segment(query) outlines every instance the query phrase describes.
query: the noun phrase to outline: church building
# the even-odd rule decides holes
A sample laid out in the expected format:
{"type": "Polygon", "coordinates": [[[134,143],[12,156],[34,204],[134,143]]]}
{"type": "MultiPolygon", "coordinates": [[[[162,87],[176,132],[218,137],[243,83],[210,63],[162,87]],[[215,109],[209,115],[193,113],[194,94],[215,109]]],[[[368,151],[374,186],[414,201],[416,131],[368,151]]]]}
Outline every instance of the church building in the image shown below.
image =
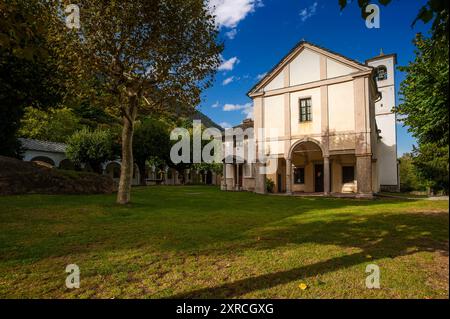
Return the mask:
{"type": "MultiPolygon", "coordinates": [[[[262,148],[271,161],[276,161],[277,171],[262,175],[260,168],[271,164],[257,158],[256,163],[229,163],[224,166],[222,190],[243,190],[266,193],[268,180],[273,186],[273,193],[301,194],[350,195],[369,198],[381,190],[395,191],[399,189],[397,157],[395,100],[395,74],[396,54],[382,54],[363,63],[302,40],[262,79],[248,93],[254,104],[254,136],[250,137],[255,143],[257,149],[262,148]]],[[[247,119],[245,126],[251,124],[247,119]]]]}

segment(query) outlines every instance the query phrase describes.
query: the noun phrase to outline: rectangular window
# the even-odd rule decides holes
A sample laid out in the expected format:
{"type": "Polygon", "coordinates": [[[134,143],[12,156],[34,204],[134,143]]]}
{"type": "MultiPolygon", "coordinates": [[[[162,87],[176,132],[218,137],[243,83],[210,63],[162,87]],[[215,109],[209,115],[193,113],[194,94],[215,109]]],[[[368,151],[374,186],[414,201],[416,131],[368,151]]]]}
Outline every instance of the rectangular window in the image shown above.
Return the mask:
{"type": "Polygon", "coordinates": [[[305,122],[312,121],[312,110],[311,112],[312,106],[312,102],[311,98],[306,98],[308,99],[300,99],[299,102],[299,108],[300,122],[305,122]]]}
{"type": "Polygon", "coordinates": [[[294,184],[304,184],[305,182],[305,169],[302,167],[295,167],[294,170],[294,184]]]}
{"type": "Polygon", "coordinates": [[[343,166],[342,169],[342,182],[345,183],[353,183],[355,178],[354,170],[354,166],[343,166]]]}

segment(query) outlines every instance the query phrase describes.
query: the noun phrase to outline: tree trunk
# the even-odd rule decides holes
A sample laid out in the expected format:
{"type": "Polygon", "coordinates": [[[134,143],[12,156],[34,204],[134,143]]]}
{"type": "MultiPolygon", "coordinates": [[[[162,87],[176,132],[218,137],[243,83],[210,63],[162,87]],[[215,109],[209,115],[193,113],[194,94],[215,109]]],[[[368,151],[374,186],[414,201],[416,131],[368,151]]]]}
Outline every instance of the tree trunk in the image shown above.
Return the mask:
{"type": "Polygon", "coordinates": [[[131,191],[133,171],[134,164],[133,157],[132,146],[134,127],[134,121],[136,117],[137,106],[136,103],[137,103],[136,98],[132,98],[130,102],[130,107],[127,111],[123,118],[122,141],[122,147],[121,172],[118,191],[117,198],[117,204],[126,204],[130,202],[131,196],[131,191]]]}

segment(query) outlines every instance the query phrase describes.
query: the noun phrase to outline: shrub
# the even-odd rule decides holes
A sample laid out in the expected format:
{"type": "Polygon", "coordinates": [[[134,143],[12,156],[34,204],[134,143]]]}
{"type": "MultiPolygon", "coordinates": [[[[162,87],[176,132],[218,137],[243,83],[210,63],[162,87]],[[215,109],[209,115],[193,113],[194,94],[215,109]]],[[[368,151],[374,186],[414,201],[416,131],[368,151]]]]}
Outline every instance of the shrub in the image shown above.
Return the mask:
{"type": "Polygon", "coordinates": [[[266,178],[266,186],[267,192],[272,193],[273,193],[275,185],[274,181],[272,179],[266,178]]]}
{"type": "Polygon", "coordinates": [[[113,139],[111,133],[107,130],[102,130],[98,129],[94,131],[85,128],[73,134],[68,140],[66,154],[74,163],[88,165],[96,172],[100,174],[102,173],[102,169],[101,165],[105,162],[113,159],[113,139]]]}

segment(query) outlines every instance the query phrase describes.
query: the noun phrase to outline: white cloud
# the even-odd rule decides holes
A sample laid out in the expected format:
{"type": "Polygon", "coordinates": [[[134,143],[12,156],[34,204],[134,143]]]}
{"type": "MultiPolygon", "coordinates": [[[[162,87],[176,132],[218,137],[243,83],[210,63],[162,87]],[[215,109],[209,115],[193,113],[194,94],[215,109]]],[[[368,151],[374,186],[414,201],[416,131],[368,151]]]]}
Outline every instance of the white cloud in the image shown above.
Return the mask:
{"type": "Polygon", "coordinates": [[[299,14],[303,22],[305,21],[311,17],[316,14],[318,4],[319,3],[315,2],[311,5],[301,10],[299,14]]]}
{"type": "Polygon", "coordinates": [[[250,101],[250,103],[242,104],[225,104],[223,107],[223,111],[234,111],[241,110],[241,113],[246,115],[247,118],[253,118],[253,105],[250,101]]]}
{"type": "Polygon", "coordinates": [[[249,119],[253,119],[253,105],[251,106],[246,108],[241,112],[244,114],[246,114],[246,118],[249,119]]]}
{"type": "Polygon", "coordinates": [[[226,129],[227,128],[231,128],[232,126],[230,123],[226,122],[222,122],[219,124],[222,128],[226,129]]]}
{"type": "Polygon", "coordinates": [[[216,108],[220,106],[219,101],[217,101],[212,105],[211,106],[212,108],[216,108]]]}
{"type": "Polygon", "coordinates": [[[218,70],[221,71],[229,71],[233,70],[234,66],[240,62],[238,58],[237,57],[233,57],[227,60],[223,59],[223,56],[222,59],[223,63],[219,66],[218,70]]]}
{"type": "Polygon", "coordinates": [[[225,86],[229,84],[235,80],[235,78],[236,77],[232,76],[230,77],[229,77],[223,80],[222,85],[225,86]]]}
{"type": "Polygon", "coordinates": [[[252,103],[248,103],[244,104],[225,104],[223,107],[223,111],[232,111],[241,110],[252,106],[252,103]]]}
{"type": "Polygon", "coordinates": [[[254,12],[256,8],[263,6],[262,0],[209,0],[209,8],[213,15],[215,15],[217,25],[220,27],[235,28],[240,21],[244,19],[249,13],[254,12]]]}
{"type": "Polygon", "coordinates": [[[229,31],[224,34],[231,40],[234,39],[237,33],[237,30],[235,29],[233,29],[229,31]]]}
{"type": "Polygon", "coordinates": [[[256,77],[256,79],[259,80],[263,79],[267,74],[267,72],[261,74],[258,74],[256,77]]]}

